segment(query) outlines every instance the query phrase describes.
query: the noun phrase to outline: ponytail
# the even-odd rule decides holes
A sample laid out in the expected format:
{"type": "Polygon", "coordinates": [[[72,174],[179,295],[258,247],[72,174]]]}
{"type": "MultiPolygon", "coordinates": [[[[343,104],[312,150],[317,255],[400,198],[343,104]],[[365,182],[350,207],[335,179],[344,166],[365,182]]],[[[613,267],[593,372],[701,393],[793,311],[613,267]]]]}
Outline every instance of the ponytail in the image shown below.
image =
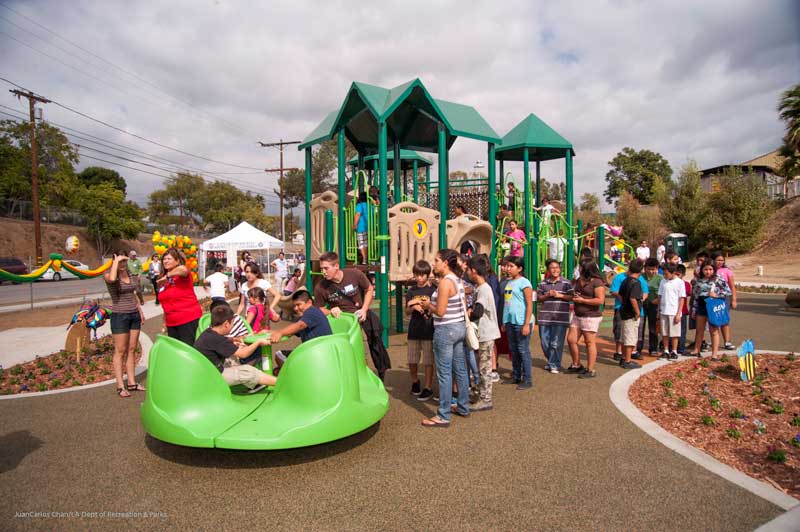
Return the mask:
{"type": "Polygon", "coordinates": [[[441,249],[438,253],[439,259],[446,263],[451,271],[457,276],[460,277],[463,273],[463,271],[459,264],[458,257],[459,259],[459,254],[455,250],[449,249],[441,249]]]}

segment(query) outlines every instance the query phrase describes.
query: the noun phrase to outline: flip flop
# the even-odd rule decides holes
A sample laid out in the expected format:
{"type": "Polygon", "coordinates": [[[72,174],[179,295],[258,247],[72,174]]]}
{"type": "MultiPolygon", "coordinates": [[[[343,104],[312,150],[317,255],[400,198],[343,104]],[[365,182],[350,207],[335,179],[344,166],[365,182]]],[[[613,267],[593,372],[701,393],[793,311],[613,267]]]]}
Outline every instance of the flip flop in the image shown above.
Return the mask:
{"type": "Polygon", "coordinates": [[[446,422],[442,420],[437,416],[430,418],[424,418],[421,423],[423,427],[432,428],[448,428],[451,422],[446,422]]]}
{"type": "Polygon", "coordinates": [[[142,386],[140,384],[136,383],[137,384],[128,384],[127,386],[127,390],[130,391],[139,391],[143,392],[147,390],[142,386]]]}
{"type": "Polygon", "coordinates": [[[126,398],[132,397],[131,396],[131,394],[127,392],[128,391],[123,388],[117,388],[116,391],[119,397],[126,398]]]}

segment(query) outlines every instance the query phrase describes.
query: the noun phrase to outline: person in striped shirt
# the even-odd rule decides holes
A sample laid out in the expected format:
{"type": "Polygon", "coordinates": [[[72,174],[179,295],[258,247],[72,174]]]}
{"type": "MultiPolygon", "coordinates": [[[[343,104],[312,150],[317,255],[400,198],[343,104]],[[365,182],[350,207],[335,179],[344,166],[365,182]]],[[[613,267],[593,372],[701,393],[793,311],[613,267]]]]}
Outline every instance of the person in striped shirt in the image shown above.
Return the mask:
{"type": "Polygon", "coordinates": [[[558,374],[563,370],[562,365],[563,350],[566,333],[570,323],[570,302],[574,291],[571,282],[561,276],[561,265],[556,259],[548,259],[546,263],[547,275],[537,288],[537,299],[540,303],[538,307],[538,317],[540,340],[542,349],[547,361],[545,368],[553,374],[558,374]]]}

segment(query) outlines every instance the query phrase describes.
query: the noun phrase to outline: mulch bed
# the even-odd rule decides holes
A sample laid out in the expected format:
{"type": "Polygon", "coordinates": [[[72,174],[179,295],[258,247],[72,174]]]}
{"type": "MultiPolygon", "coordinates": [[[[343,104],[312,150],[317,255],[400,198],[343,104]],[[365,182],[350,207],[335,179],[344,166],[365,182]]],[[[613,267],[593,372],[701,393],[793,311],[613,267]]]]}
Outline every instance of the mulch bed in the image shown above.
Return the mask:
{"type": "MultiPolygon", "coordinates": [[[[63,350],[44,357],[38,357],[33,361],[6,368],[0,367],[0,395],[9,395],[60,389],[105,381],[113,378],[113,365],[112,361],[114,350],[112,337],[106,334],[84,347],[79,362],[76,355],[63,350]]],[[[141,346],[137,346],[136,357],[137,364],[141,356],[141,346]]]]}
{"type": "Polygon", "coordinates": [[[789,355],[756,355],[757,375],[750,383],[741,380],[736,356],[717,361],[692,359],[666,365],[639,378],[630,388],[629,397],[640,410],[666,430],[724,463],[750,476],[766,482],[800,500],[800,357],[789,355]]]}

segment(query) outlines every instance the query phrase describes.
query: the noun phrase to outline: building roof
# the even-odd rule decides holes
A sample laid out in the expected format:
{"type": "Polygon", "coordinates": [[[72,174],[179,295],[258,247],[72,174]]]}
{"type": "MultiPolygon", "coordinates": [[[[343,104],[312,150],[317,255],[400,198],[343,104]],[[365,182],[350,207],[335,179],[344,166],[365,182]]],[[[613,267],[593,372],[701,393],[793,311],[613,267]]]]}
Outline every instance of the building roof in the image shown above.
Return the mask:
{"type": "Polygon", "coordinates": [[[433,98],[418,78],[389,89],[360,82],[353,82],[339,110],[327,116],[297,147],[301,150],[333,137],[340,128],[344,128],[345,135],[360,152],[368,155],[378,153],[378,124],[380,120],[387,124],[387,140],[390,145],[398,141],[404,148],[433,152],[438,151],[438,123],[444,124],[447,134],[446,142],[448,149],[459,136],[490,142],[500,143],[499,136],[475,109],[468,106],[433,98]]]}
{"type": "Polygon", "coordinates": [[[498,160],[508,160],[521,161],[524,157],[524,149],[528,148],[530,161],[540,161],[564,158],[568,149],[574,157],[575,153],[572,144],[534,114],[531,113],[513,128],[503,137],[501,146],[496,149],[496,156],[498,160]]]}
{"type": "Polygon", "coordinates": [[[736,163],[721,165],[701,170],[701,176],[705,177],[718,174],[724,171],[724,169],[731,167],[735,167],[743,169],[751,168],[755,170],[760,170],[772,173],[780,167],[784,160],[784,158],[778,155],[779,151],[777,149],[747,161],[740,163],[736,163]]]}
{"type": "MultiPolygon", "coordinates": [[[[432,160],[427,158],[412,150],[401,149],[401,169],[409,169],[413,168],[413,162],[417,161],[419,167],[423,167],[432,166],[432,160]]],[[[387,170],[393,170],[394,166],[393,162],[394,154],[393,150],[387,150],[387,170]]],[[[378,159],[378,153],[364,157],[365,163],[374,161],[378,159]]],[[[354,165],[358,164],[358,156],[351,158],[348,162],[349,165],[354,165]]]]}

